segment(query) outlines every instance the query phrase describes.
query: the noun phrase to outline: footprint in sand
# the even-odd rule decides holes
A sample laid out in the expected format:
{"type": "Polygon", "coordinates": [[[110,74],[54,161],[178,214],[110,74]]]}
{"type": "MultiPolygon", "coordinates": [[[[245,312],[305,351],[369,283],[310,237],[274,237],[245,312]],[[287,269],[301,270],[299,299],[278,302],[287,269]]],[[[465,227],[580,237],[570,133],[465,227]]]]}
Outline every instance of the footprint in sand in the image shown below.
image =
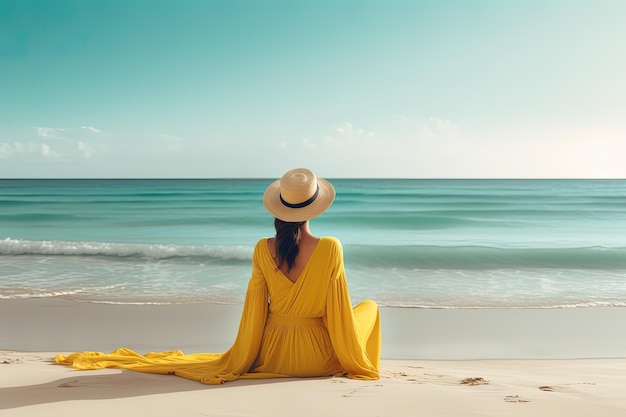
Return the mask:
{"type": "Polygon", "coordinates": [[[469,377],[463,379],[459,381],[459,384],[472,386],[479,385],[485,385],[490,383],[490,381],[485,379],[482,377],[469,377]]]}
{"type": "Polygon", "coordinates": [[[332,383],[346,383],[346,381],[338,379],[334,379],[334,378],[329,381],[332,383]]]}
{"type": "Polygon", "coordinates": [[[511,396],[506,396],[504,397],[504,401],[508,402],[517,403],[523,403],[530,402],[530,400],[520,397],[517,395],[509,395],[511,396]]]}
{"type": "Polygon", "coordinates": [[[539,389],[543,391],[553,392],[557,391],[561,391],[561,388],[556,386],[540,386],[539,389]]]}
{"type": "MultiPolygon", "coordinates": [[[[352,397],[360,391],[365,389],[370,387],[368,386],[360,386],[362,387],[358,387],[346,394],[343,394],[342,397],[352,397]]],[[[383,384],[376,384],[373,386],[378,387],[383,387],[383,384]]]]}

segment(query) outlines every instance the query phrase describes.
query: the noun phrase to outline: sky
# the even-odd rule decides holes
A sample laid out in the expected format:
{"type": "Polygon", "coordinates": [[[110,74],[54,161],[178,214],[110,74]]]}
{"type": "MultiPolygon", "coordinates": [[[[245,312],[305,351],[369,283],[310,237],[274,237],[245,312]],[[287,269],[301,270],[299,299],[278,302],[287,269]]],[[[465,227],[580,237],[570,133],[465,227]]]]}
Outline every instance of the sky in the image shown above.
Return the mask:
{"type": "Polygon", "coordinates": [[[442,0],[226,1],[196,0],[0,0],[0,178],[183,178],[278,177],[291,168],[308,167],[322,177],[463,178],[626,178],[626,0],[442,0]]]}

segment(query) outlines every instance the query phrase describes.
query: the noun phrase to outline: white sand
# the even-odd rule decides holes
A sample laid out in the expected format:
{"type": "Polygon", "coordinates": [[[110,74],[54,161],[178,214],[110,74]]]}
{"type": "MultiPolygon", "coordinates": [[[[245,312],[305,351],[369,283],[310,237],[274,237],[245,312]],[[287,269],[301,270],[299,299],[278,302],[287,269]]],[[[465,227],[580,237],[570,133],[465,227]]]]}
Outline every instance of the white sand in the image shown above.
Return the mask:
{"type": "Polygon", "coordinates": [[[188,416],[443,416],[626,416],[626,358],[626,336],[619,329],[626,318],[626,308],[547,310],[428,310],[383,308],[383,349],[382,376],[379,381],[358,381],[341,378],[291,379],[238,381],[220,386],[208,386],[173,376],[153,375],[117,370],[79,371],[53,364],[54,353],[87,350],[111,350],[122,345],[142,352],[180,348],[188,352],[222,352],[233,341],[241,307],[207,305],[141,306],[103,305],[55,300],[0,300],[0,355],[0,416],[123,416],[138,415],[183,417],[188,416]],[[475,385],[461,384],[462,379],[481,378],[489,383],[475,385]]]}
{"type": "Polygon", "coordinates": [[[331,416],[554,416],[582,417],[597,416],[609,417],[626,416],[626,359],[564,360],[537,361],[533,360],[503,361],[383,361],[383,375],[379,381],[357,381],[343,378],[289,379],[246,381],[237,381],[218,386],[208,386],[173,376],[153,375],[117,370],[77,371],[50,363],[52,354],[8,352],[0,352],[0,416],[135,416],[252,416],[256,417],[331,416]],[[484,378],[487,384],[471,386],[460,383],[464,378],[484,378]]]}

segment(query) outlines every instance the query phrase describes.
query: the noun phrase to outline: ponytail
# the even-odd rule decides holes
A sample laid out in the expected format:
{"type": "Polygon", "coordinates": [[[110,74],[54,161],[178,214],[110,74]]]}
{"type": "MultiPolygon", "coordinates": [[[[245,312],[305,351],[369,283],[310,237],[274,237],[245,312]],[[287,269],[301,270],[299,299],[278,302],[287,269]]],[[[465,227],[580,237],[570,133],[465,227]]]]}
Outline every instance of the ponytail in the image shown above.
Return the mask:
{"type": "Polygon", "coordinates": [[[286,222],[279,219],[275,218],[274,224],[276,232],[275,243],[275,247],[277,259],[277,269],[280,269],[285,262],[287,265],[287,273],[295,266],[295,259],[299,250],[298,245],[300,238],[300,228],[306,222],[286,222]]]}

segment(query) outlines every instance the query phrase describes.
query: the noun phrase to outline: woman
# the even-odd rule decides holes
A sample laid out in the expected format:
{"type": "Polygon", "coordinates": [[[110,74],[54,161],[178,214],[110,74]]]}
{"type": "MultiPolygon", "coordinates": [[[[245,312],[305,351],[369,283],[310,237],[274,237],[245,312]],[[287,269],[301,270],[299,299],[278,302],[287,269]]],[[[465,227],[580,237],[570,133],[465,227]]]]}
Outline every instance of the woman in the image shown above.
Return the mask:
{"type": "Polygon", "coordinates": [[[152,353],[141,355],[128,349],[120,349],[110,354],[95,352],[76,353],[68,356],[56,355],[55,362],[79,369],[96,369],[112,367],[152,373],[172,374],[209,384],[216,384],[243,378],[342,376],[359,379],[377,379],[379,374],[380,338],[380,322],[377,305],[372,301],[365,301],[352,308],[347,287],[341,243],[333,237],[315,237],[309,230],[309,220],[322,214],[334,202],[335,190],[329,182],[317,177],[308,169],[293,169],[268,187],[263,198],[265,208],[275,217],[276,237],[261,239],[254,248],[252,275],[248,285],[242,316],[236,340],[230,349],[222,354],[184,354],[179,351],[152,353]]]}

